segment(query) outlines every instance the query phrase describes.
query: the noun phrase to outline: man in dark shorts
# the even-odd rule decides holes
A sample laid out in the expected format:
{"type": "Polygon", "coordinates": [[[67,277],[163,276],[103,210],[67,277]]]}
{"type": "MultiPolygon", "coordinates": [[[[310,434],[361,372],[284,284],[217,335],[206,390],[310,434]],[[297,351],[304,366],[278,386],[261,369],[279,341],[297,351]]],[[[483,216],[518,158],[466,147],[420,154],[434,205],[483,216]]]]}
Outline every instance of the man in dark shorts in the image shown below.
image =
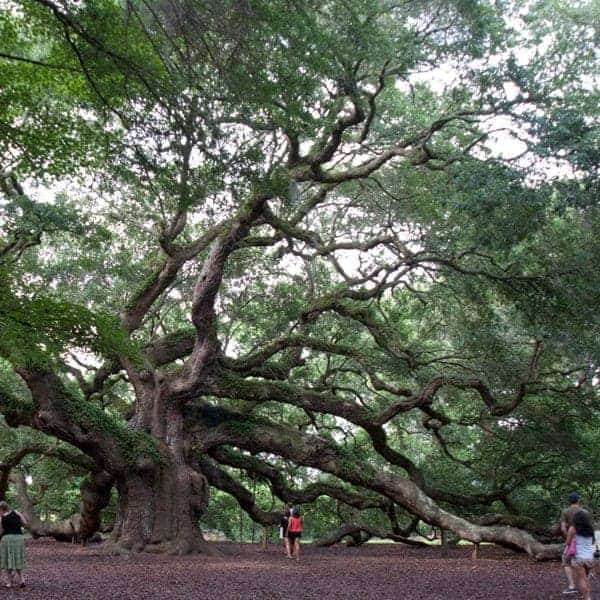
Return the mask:
{"type": "MultiPolygon", "coordinates": [[[[569,506],[562,511],[560,527],[562,535],[566,538],[569,527],[573,524],[573,517],[577,512],[582,511],[588,513],[583,508],[581,504],[581,498],[578,492],[573,492],[568,496],[569,506]]],[[[572,569],[570,565],[570,560],[566,556],[566,546],[562,556],[562,563],[568,582],[568,588],[563,591],[564,595],[577,594],[578,592],[574,582],[574,578],[572,569]]]]}
{"type": "Polygon", "coordinates": [[[290,542],[288,534],[288,529],[289,519],[291,515],[291,509],[287,506],[286,506],[280,520],[280,539],[282,539],[284,543],[284,553],[288,558],[292,558],[291,553],[290,542]]]}

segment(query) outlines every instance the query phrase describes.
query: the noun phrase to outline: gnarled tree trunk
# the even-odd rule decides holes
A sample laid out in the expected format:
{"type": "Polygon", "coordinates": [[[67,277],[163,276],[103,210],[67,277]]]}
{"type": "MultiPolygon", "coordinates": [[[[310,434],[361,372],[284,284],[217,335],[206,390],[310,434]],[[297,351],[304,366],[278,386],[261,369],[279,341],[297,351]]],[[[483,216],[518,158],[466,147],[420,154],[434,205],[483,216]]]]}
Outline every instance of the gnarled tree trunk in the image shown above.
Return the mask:
{"type": "Polygon", "coordinates": [[[177,554],[183,554],[200,550],[205,547],[198,524],[198,519],[208,500],[208,485],[204,477],[185,464],[177,464],[172,462],[157,467],[151,478],[136,474],[118,480],[119,502],[118,516],[112,536],[112,541],[124,549],[135,551],[146,550],[165,551],[177,554]]]}
{"type": "Polygon", "coordinates": [[[66,519],[52,521],[40,519],[37,515],[32,501],[27,490],[27,485],[24,474],[20,471],[13,471],[11,477],[15,485],[15,491],[20,509],[27,519],[29,531],[34,538],[43,537],[50,537],[60,541],[85,543],[91,539],[100,528],[101,520],[101,512],[108,504],[112,487],[112,478],[105,473],[94,473],[81,485],[82,503],[81,513],[77,513],[66,519]]]}
{"type": "Polygon", "coordinates": [[[91,474],[83,483],[81,487],[81,504],[82,504],[79,535],[79,540],[84,543],[91,539],[101,528],[101,512],[109,504],[114,481],[112,476],[105,472],[97,472],[91,474]]]}
{"type": "Polygon", "coordinates": [[[191,466],[190,452],[184,429],[184,418],[175,405],[161,410],[162,403],[160,398],[155,398],[155,402],[148,404],[152,412],[148,417],[154,437],[159,439],[160,459],[154,468],[125,473],[116,480],[119,494],[119,505],[118,516],[112,536],[112,541],[124,549],[136,551],[144,549],[179,554],[185,554],[205,549],[205,544],[198,526],[198,520],[208,501],[208,484],[205,477],[191,466]]]}

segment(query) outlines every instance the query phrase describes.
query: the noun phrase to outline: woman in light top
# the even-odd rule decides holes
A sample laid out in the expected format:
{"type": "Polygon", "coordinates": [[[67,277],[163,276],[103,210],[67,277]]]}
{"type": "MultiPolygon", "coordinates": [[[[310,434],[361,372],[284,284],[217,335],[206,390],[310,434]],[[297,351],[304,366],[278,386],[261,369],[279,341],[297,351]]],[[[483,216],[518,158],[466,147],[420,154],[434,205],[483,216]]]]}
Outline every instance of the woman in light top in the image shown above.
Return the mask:
{"type": "Polygon", "coordinates": [[[591,595],[588,576],[595,563],[594,554],[594,529],[587,512],[582,510],[573,515],[573,523],[568,529],[566,542],[568,547],[575,539],[576,547],[576,554],[572,557],[570,565],[573,570],[576,585],[583,597],[583,600],[591,600],[591,595]]]}
{"type": "Polygon", "coordinates": [[[18,587],[24,588],[25,585],[22,573],[25,567],[25,552],[24,539],[22,527],[28,525],[27,521],[23,515],[15,510],[11,510],[6,502],[2,501],[0,504],[0,520],[2,537],[0,541],[0,569],[7,571],[8,579],[7,588],[18,587]]]}

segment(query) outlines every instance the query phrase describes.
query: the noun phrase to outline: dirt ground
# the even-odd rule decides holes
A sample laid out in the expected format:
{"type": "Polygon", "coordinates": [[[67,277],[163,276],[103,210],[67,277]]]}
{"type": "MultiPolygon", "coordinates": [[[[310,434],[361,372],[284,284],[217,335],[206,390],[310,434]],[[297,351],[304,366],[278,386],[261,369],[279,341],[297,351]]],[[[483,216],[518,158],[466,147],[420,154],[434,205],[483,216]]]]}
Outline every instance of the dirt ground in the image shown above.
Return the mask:
{"type": "MultiPolygon", "coordinates": [[[[304,546],[300,563],[286,559],[278,547],[272,546],[265,553],[259,545],[215,544],[223,556],[169,557],[147,554],[127,558],[107,556],[100,546],[89,549],[67,544],[38,540],[27,542],[27,588],[23,590],[0,590],[0,598],[57,599],[65,600],[102,599],[145,599],[260,600],[308,599],[449,600],[455,599],[550,600],[560,598],[564,583],[559,563],[537,563],[526,557],[491,547],[483,547],[476,561],[471,560],[469,548],[453,549],[445,559],[438,548],[412,548],[389,544],[370,544],[358,549],[341,546],[323,549],[304,546]]],[[[600,582],[593,581],[596,597],[600,599],[600,582]]]]}

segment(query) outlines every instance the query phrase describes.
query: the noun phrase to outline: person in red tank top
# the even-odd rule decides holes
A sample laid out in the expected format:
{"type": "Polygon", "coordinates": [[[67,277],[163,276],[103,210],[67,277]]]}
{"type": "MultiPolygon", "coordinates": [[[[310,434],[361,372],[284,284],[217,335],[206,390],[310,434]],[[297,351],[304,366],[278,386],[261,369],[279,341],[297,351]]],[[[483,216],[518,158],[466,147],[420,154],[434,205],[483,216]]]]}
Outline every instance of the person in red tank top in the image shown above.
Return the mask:
{"type": "Polygon", "coordinates": [[[293,507],[288,523],[288,536],[290,543],[292,557],[295,556],[296,560],[299,560],[300,554],[300,540],[303,529],[303,520],[298,509],[293,507]]]}

